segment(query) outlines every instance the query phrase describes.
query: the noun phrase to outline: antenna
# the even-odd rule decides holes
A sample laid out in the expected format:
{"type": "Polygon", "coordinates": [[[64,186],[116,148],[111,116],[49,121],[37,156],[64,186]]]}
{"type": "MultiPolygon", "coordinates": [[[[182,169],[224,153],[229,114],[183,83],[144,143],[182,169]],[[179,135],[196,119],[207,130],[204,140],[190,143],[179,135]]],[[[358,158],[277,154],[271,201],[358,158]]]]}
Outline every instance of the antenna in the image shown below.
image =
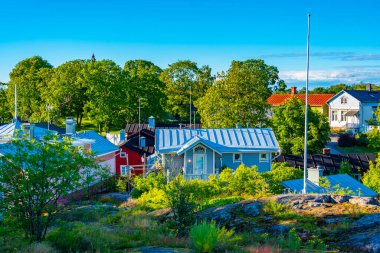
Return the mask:
{"type": "Polygon", "coordinates": [[[310,37],[310,14],[308,14],[308,22],[307,43],[307,48],[306,77],[306,84],[305,105],[305,122],[304,143],[304,172],[303,193],[306,194],[307,192],[306,179],[307,175],[307,150],[308,130],[308,95],[309,75],[309,57],[310,37]]]}

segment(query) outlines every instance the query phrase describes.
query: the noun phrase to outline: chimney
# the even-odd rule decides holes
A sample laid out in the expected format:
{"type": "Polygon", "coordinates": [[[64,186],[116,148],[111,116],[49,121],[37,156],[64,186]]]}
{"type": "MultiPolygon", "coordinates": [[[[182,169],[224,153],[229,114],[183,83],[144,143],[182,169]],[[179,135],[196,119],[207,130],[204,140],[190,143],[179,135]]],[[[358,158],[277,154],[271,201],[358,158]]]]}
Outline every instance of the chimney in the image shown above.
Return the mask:
{"type": "Polygon", "coordinates": [[[318,168],[308,168],[307,179],[313,183],[317,185],[319,185],[319,180],[322,176],[323,178],[323,172],[324,170],[319,166],[316,167],[318,168]]]}
{"type": "Polygon", "coordinates": [[[292,88],[291,86],[291,96],[295,96],[293,95],[297,94],[297,87],[293,86],[292,88]]]}
{"type": "Polygon", "coordinates": [[[179,123],[179,129],[182,129],[182,123],[179,123]]]}
{"type": "Polygon", "coordinates": [[[155,128],[155,118],[152,116],[151,115],[148,119],[148,127],[151,128],[155,128]]]}
{"type": "Polygon", "coordinates": [[[126,134],[124,129],[121,129],[120,131],[120,135],[119,142],[124,142],[126,138],[126,134]]]}
{"type": "Polygon", "coordinates": [[[66,125],[66,134],[68,135],[72,135],[76,134],[75,126],[76,124],[76,119],[75,121],[73,117],[67,117],[65,121],[66,125]]]}
{"type": "Polygon", "coordinates": [[[331,151],[331,149],[329,148],[323,148],[322,153],[323,151],[323,155],[330,155],[331,151]]]}
{"type": "Polygon", "coordinates": [[[372,84],[366,84],[366,91],[371,92],[372,92],[372,84]]]}
{"type": "Polygon", "coordinates": [[[140,139],[140,147],[144,148],[146,145],[146,137],[145,136],[141,136],[140,139]]]}
{"type": "Polygon", "coordinates": [[[24,123],[22,126],[23,134],[26,138],[30,140],[34,138],[34,127],[35,125],[31,123],[24,123]]]}
{"type": "Polygon", "coordinates": [[[239,129],[241,128],[241,124],[239,122],[237,125],[236,123],[236,128],[239,129]]]}

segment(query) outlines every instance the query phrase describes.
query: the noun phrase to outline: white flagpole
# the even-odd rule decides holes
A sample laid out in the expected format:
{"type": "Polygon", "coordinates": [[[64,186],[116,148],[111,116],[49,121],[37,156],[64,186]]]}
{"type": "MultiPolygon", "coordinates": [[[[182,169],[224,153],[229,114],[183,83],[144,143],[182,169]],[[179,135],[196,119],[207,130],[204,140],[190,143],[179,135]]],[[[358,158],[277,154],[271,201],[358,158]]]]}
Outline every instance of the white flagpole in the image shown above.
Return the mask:
{"type": "Polygon", "coordinates": [[[307,43],[307,58],[306,85],[305,106],[305,118],[304,147],[304,172],[303,193],[306,194],[307,192],[307,186],[306,182],[307,176],[307,156],[308,152],[307,148],[308,134],[308,96],[309,76],[309,57],[310,37],[310,14],[308,14],[308,22],[307,43]]]}

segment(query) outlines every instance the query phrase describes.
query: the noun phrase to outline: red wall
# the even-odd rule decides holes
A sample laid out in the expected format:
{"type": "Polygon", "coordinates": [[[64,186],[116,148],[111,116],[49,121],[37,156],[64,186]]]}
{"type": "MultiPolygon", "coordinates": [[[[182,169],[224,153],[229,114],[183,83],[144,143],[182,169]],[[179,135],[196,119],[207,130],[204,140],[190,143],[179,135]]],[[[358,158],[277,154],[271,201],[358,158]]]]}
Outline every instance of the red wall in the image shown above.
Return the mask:
{"type": "Polygon", "coordinates": [[[138,166],[138,167],[135,165],[143,165],[143,163],[141,160],[141,156],[137,153],[127,148],[122,146],[123,147],[119,147],[122,149],[122,152],[126,152],[127,154],[127,158],[121,158],[119,153],[116,158],[116,173],[120,175],[121,171],[120,170],[120,166],[123,165],[129,165],[137,169],[132,172],[133,176],[134,175],[142,174],[143,170],[142,171],[142,166],[138,166]],[[128,164],[127,162],[128,160],[128,164]]]}

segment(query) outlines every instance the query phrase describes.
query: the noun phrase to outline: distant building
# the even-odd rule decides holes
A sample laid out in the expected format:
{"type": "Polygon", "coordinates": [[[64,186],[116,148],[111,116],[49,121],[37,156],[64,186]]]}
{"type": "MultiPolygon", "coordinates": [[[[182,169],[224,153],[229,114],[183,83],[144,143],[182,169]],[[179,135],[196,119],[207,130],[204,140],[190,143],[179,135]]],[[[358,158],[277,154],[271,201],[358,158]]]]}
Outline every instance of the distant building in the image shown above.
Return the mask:
{"type": "Polygon", "coordinates": [[[374,113],[377,109],[380,99],[380,91],[373,91],[370,83],[366,85],[366,90],[344,90],[340,92],[330,99],[329,99],[327,103],[329,107],[329,123],[332,128],[341,129],[352,130],[358,132],[363,132],[369,130],[369,125],[367,121],[375,117],[374,113]]]}
{"type": "Polygon", "coordinates": [[[219,174],[222,168],[227,167],[235,170],[239,165],[243,164],[249,167],[256,165],[260,172],[271,170],[272,154],[280,151],[278,143],[272,129],[262,128],[238,128],[234,129],[156,129],[156,151],[155,155],[159,157],[164,168],[170,171],[175,169],[183,172],[185,179],[201,179],[206,180],[211,175],[219,174]]]}
{"type": "MultiPolygon", "coordinates": [[[[309,94],[308,99],[308,105],[314,110],[326,115],[327,117],[328,113],[328,105],[326,104],[328,100],[332,98],[335,94],[309,94]]],[[[273,107],[276,107],[281,105],[285,103],[286,100],[293,97],[297,97],[304,101],[305,101],[306,94],[297,94],[297,90],[296,87],[291,87],[291,94],[274,94],[270,96],[267,100],[268,104],[269,104],[273,107]]]]}

